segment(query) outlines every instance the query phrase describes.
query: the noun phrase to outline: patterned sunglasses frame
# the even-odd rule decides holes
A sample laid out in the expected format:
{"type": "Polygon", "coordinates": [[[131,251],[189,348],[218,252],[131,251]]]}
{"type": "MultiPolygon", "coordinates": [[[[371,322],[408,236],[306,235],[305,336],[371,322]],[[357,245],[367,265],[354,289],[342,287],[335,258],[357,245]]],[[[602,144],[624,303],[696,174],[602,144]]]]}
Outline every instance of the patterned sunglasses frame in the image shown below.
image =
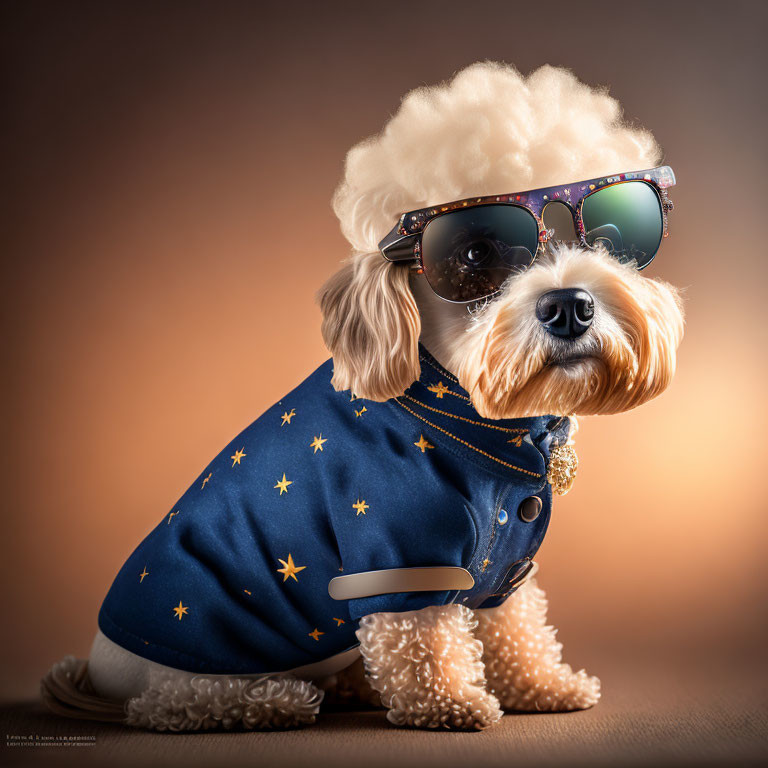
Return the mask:
{"type": "Polygon", "coordinates": [[[421,253],[421,236],[426,225],[437,217],[460,209],[480,206],[505,204],[524,208],[532,214],[538,225],[538,244],[547,243],[555,232],[546,228],[542,218],[544,210],[549,203],[558,202],[566,204],[572,214],[580,243],[588,248],[582,214],[583,202],[591,195],[607,187],[632,181],[640,181],[652,186],[660,199],[663,222],[663,238],[668,236],[668,213],[674,208],[666,190],[676,184],[675,176],[671,167],[665,165],[646,170],[623,173],[561,185],[505,194],[463,199],[439,205],[422,208],[402,213],[395,227],[377,244],[381,253],[390,262],[413,262],[413,266],[419,273],[423,272],[421,253]]]}

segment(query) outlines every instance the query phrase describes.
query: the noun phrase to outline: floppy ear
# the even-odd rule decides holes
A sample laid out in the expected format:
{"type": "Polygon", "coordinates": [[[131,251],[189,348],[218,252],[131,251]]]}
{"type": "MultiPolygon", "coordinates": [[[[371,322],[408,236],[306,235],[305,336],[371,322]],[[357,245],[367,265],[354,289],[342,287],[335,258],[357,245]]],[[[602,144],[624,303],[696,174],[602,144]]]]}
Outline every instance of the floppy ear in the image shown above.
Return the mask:
{"type": "Polygon", "coordinates": [[[389,263],[377,252],[355,255],[319,290],[318,297],[323,318],[321,329],[324,340],[332,355],[334,371],[332,384],[336,390],[350,389],[356,396],[380,402],[401,395],[420,375],[418,344],[421,326],[419,312],[409,285],[409,265],[389,263]]]}

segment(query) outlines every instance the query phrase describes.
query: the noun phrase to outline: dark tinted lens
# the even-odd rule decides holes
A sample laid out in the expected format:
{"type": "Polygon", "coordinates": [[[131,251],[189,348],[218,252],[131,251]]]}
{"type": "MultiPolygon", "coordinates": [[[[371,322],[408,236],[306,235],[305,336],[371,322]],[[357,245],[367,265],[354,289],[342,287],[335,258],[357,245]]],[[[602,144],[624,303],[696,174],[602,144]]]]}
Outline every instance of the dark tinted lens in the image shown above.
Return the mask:
{"type": "Polygon", "coordinates": [[[623,262],[634,260],[640,269],[648,265],[656,254],[663,235],[663,215],[659,195],[651,185],[641,181],[630,181],[613,185],[594,192],[584,199],[582,213],[586,240],[589,245],[604,244],[610,253],[623,262]]]}
{"type": "Polygon", "coordinates": [[[485,205],[450,212],[437,217],[428,223],[422,235],[421,254],[425,275],[430,285],[438,295],[450,301],[460,302],[476,300],[495,293],[511,273],[528,267],[533,260],[538,244],[538,225],[532,214],[525,209],[512,205],[485,205]]]}

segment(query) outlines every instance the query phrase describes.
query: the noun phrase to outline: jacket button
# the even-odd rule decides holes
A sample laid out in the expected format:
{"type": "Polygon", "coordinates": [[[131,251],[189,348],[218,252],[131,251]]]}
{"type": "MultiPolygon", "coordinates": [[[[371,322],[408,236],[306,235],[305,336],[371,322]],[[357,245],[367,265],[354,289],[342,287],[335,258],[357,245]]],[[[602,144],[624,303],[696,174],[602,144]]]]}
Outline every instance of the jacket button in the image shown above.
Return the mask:
{"type": "Polygon", "coordinates": [[[539,515],[543,505],[541,499],[537,496],[531,496],[522,501],[518,509],[518,514],[521,520],[525,522],[533,522],[539,515]]]}
{"type": "Polygon", "coordinates": [[[500,525],[505,525],[508,521],[509,517],[507,511],[503,509],[500,509],[497,516],[497,519],[500,525]]]}

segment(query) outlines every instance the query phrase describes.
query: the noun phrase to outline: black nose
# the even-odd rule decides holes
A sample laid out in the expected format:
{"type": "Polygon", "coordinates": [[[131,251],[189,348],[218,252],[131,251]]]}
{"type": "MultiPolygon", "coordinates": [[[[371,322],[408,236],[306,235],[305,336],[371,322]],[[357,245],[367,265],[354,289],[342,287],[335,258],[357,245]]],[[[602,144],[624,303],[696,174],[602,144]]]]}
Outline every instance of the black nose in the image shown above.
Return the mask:
{"type": "Polygon", "coordinates": [[[538,300],[536,306],[536,316],[539,321],[550,334],[565,339],[575,339],[587,331],[592,322],[594,315],[594,299],[587,290],[567,288],[550,291],[542,295],[538,300]]]}

